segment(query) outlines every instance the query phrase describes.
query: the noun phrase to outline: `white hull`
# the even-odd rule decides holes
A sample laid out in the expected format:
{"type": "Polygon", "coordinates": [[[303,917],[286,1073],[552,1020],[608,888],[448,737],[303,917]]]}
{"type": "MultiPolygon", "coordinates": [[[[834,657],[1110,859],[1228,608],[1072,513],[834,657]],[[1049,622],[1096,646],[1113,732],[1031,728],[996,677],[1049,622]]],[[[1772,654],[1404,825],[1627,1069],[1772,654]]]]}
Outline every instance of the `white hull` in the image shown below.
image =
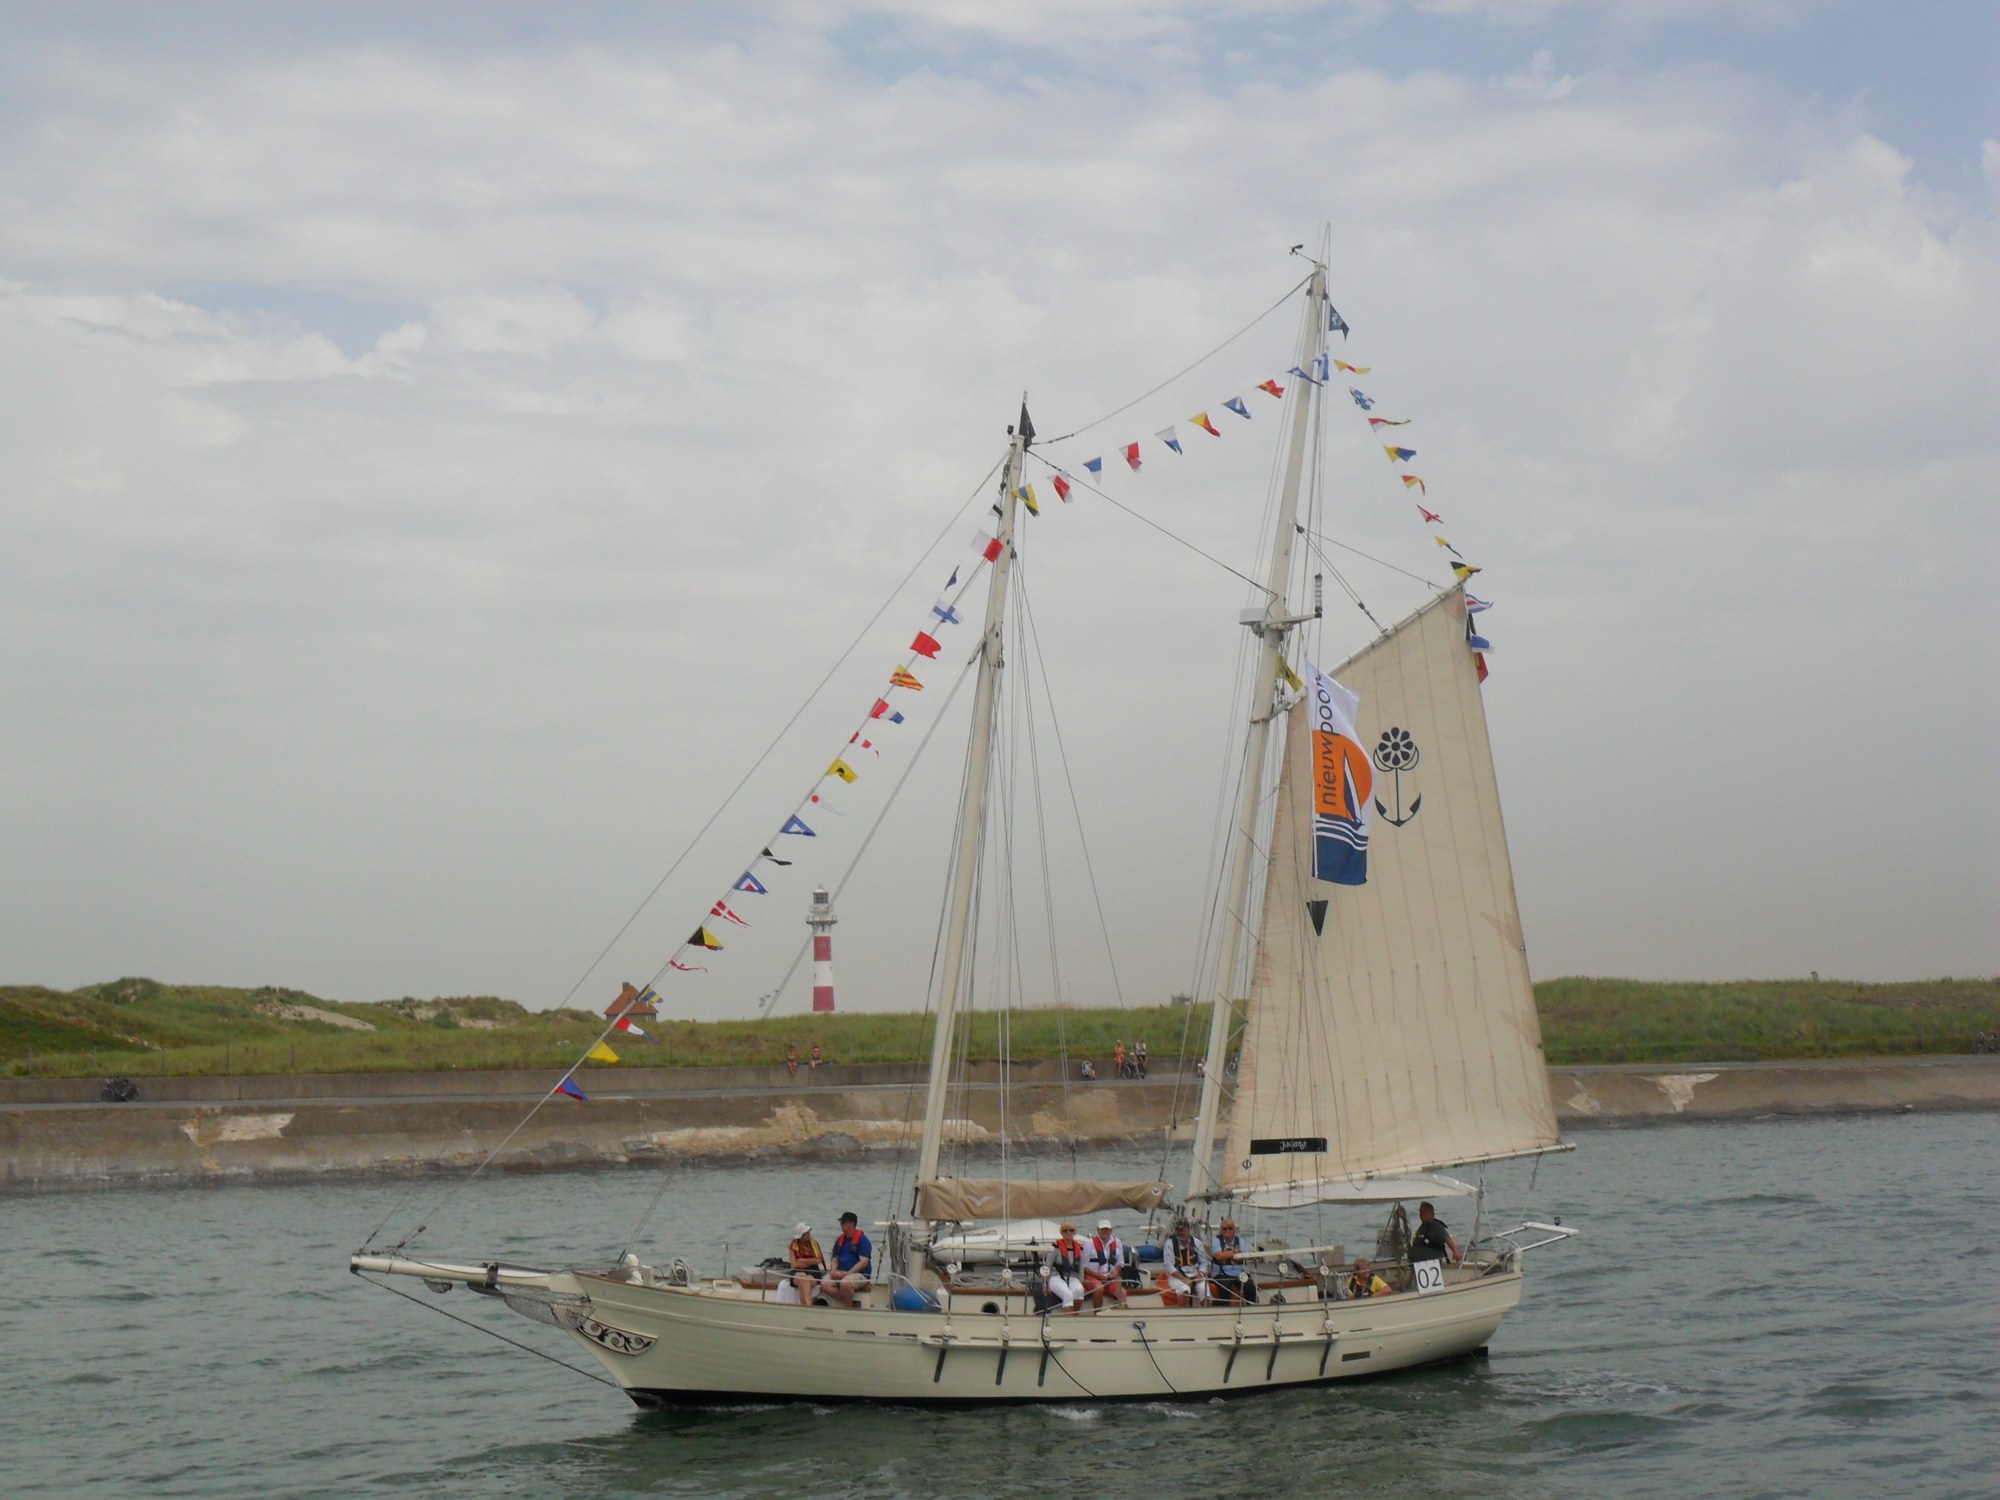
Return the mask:
{"type": "Polygon", "coordinates": [[[1072,1316],[980,1313],[976,1301],[953,1313],[787,1306],[722,1287],[648,1287],[592,1274],[558,1278],[552,1284],[590,1298],[589,1322],[570,1333],[641,1406],[804,1400],[942,1404],[1209,1397],[1366,1376],[1475,1353],[1521,1297],[1521,1274],[1516,1270],[1454,1282],[1436,1293],[1321,1303],[1308,1290],[1284,1306],[1161,1308],[1152,1297],[1135,1298],[1134,1307],[1072,1316]],[[653,1341],[637,1353],[614,1350],[602,1340],[608,1328],[612,1344],[629,1334],[653,1341]]]}

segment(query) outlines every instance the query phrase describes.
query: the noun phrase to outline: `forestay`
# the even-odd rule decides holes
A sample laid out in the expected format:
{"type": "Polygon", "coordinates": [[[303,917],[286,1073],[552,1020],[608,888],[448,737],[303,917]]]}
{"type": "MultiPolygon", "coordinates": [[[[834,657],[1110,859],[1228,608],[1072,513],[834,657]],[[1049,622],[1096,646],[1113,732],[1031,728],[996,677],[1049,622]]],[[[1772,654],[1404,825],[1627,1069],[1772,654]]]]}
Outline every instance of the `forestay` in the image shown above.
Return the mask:
{"type": "Polygon", "coordinates": [[[1235,1195],[1284,1188],[1286,1198],[1309,1199],[1314,1184],[1337,1185],[1555,1149],[1557,1134],[1475,667],[1467,645],[1463,589],[1452,589],[1330,674],[1360,699],[1356,727],[1365,766],[1350,766],[1364,805],[1372,804],[1365,884],[1324,884],[1313,877],[1313,759],[1305,701],[1289,711],[1261,924],[1222,1183],[1235,1195]]]}

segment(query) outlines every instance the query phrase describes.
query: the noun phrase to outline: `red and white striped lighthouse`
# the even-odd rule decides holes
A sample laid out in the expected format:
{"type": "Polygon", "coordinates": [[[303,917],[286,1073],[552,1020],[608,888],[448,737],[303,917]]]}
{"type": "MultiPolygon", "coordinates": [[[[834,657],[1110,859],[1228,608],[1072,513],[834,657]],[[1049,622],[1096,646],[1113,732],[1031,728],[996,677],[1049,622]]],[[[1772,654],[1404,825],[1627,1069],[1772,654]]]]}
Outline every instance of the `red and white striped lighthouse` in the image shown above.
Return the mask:
{"type": "Polygon", "coordinates": [[[806,921],[813,934],[814,985],[812,1008],[814,1012],[831,1012],[835,1010],[832,968],[831,929],[837,920],[833,914],[827,889],[815,888],[813,902],[806,921]]]}

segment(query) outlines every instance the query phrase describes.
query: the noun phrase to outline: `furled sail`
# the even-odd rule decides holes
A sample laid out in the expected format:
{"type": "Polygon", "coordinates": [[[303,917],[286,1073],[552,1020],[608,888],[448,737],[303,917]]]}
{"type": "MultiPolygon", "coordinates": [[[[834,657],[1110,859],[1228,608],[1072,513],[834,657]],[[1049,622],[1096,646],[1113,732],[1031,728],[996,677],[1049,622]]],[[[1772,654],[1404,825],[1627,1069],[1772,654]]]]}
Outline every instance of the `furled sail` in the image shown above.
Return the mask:
{"type": "Polygon", "coordinates": [[[1311,694],[1289,711],[1266,887],[1222,1182],[1231,1193],[1311,1198],[1311,1189],[1538,1152],[1556,1146],[1557,1134],[1474,661],[1467,645],[1463,591],[1454,588],[1330,674],[1358,699],[1352,743],[1314,744],[1311,694]]]}
{"type": "Polygon", "coordinates": [[[937,1177],[919,1184],[916,1217],[934,1221],[967,1221],[1072,1216],[1119,1208],[1149,1211],[1160,1206],[1168,1196],[1168,1185],[1159,1182],[1023,1181],[937,1177]]]}

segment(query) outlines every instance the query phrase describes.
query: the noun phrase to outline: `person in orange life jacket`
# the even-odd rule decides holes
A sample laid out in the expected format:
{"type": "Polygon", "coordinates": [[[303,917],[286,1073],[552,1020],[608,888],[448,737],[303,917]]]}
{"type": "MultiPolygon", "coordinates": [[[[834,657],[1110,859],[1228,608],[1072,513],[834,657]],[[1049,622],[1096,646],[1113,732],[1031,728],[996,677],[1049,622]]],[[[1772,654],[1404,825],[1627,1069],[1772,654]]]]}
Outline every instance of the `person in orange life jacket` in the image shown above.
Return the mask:
{"type": "Polygon", "coordinates": [[[1086,1248],[1076,1237],[1074,1223],[1064,1221],[1060,1234],[1052,1247],[1052,1257],[1047,1277],[1048,1291],[1060,1301],[1065,1312],[1074,1315],[1078,1313],[1086,1290],[1082,1279],[1086,1248]]]}
{"type": "Polygon", "coordinates": [[[867,1288],[872,1261],[872,1243],[859,1228],[857,1215],[850,1210],[840,1216],[841,1232],[831,1251],[831,1272],[821,1284],[821,1290],[830,1300],[844,1307],[853,1307],[859,1293],[867,1288]]]}
{"type": "Polygon", "coordinates": [[[1462,1252],[1443,1221],[1436,1218],[1433,1203],[1424,1200],[1419,1207],[1420,1225],[1411,1237],[1409,1256],[1412,1262],[1428,1260],[1447,1260],[1456,1266],[1462,1259],[1462,1252]]]}
{"type": "Polygon", "coordinates": [[[1087,1243],[1085,1250],[1083,1286],[1094,1308],[1101,1309],[1107,1292],[1120,1307],[1129,1303],[1122,1277],[1124,1248],[1108,1219],[1100,1219],[1096,1232],[1087,1243]]]}
{"type": "Polygon", "coordinates": [[[1176,1222],[1172,1233],[1163,1248],[1167,1289],[1182,1298],[1198,1304],[1207,1304],[1211,1297],[1204,1256],[1187,1220],[1181,1219],[1176,1222]]]}
{"type": "Polygon", "coordinates": [[[1247,1286],[1244,1267],[1241,1258],[1246,1249],[1239,1235],[1233,1218],[1225,1217],[1220,1224],[1218,1233],[1212,1242],[1209,1252],[1215,1288],[1232,1302],[1244,1302],[1247,1286]]]}
{"type": "Polygon", "coordinates": [[[1360,1298],[1391,1295],[1391,1289],[1385,1281],[1373,1272],[1369,1260],[1365,1258],[1358,1258],[1355,1263],[1354,1270],[1347,1283],[1347,1293],[1350,1298],[1360,1298]]]}
{"type": "Polygon", "coordinates": [[[825,1257],[808,1224],[801,1221],[795,1228],[795,1234],[788,1247],[788,1253],[793,1273],[792,1280],[802,1304],[811,1305],[818,1288],[819,1279],[825,1270],[825,1257]]]}

